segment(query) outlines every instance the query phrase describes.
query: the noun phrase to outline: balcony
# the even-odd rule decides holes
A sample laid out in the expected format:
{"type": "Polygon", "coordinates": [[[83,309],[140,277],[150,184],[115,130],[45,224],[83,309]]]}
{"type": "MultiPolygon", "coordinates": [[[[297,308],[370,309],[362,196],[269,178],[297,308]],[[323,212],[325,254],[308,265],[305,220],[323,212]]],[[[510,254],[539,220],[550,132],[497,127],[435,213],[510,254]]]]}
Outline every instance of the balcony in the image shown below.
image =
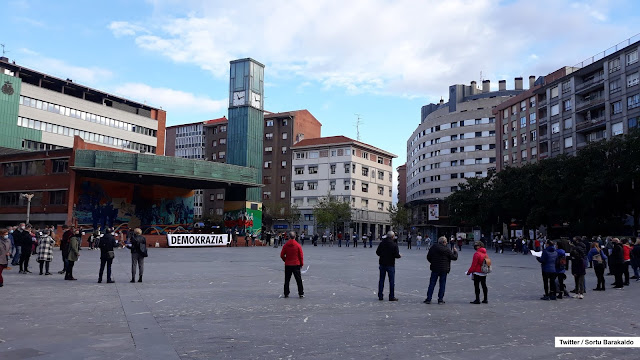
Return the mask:
{"type": "Polygon", "coordinates": [[[595,76],[595,77],[580,84],[576,85],[576,93],[585,91],[591,89],[604,83],[604,76],[595,76]]]}
{"type": "Polygon", "coordinates": [[[576,111],[582,111],[599,105],[603,104],[605,100],[605,96],[599,96],[588,100],[577,102],[576,107],[576,111]]]}
{"type": "Polygon", "coordinates": [[[538,108],[542,108],[542,107],[546,106],[547,102],[547,100],[545,99],[538,101],[538,105],[537,103],[538,108]]]}
{"type": "Polygon", "coordinates": [[[581,131],[579,132],[588,131],[598,127],[607,125],[606,124],[606,117],[603,115],[596,118],[594,118],[590,120],[583,121],[576,124],[576,131],[581,131]]]}

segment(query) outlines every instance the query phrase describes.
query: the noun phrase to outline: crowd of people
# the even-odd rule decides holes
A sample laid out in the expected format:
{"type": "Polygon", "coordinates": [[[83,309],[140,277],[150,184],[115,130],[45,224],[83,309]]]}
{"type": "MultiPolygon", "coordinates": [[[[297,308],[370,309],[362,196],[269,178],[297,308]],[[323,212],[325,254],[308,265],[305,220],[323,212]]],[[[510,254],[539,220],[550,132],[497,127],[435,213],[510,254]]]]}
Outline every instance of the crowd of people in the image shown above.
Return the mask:
{"type": "MultiPolygon", "coordinates": [[[[18,274],[32,274],[29,264],[32,256],[35,256],[39,266],[39,275],[51,276],[50,265],[54,257],[54,249],[57,245],[56,238],[56,229],[52,226],[46,226],[42,228],[36,228],[29,224],[21,223],[17,227],[0,228],[0,287],[4,286],[4,280],[2,274],[4,270],[12,270],[12,266],[19,266],[18,274]]],[[[148,256],[146,240],[142,234],[141,229],[137,228],[129,235],[126,241],[119,241],[115,238],[123,234],[118,235],[113,228],[102,229],[98,228],[88,238],[89,250],[99,249],[101,251],[98,275],[98,283],[102,283],[105,266],[107,270],[107,283],[114,283],[111,267],[115,254],[114,248],[125,247],[130,248],[132,261],[131,282],[135,282],[136,269],[139,273],[138,282],[142,282],[144,267],[144,258],[148,256]]],[[[62,225],[62,234],[59,239],[59,248],[61,255],[63,267],[57,274],[65,274],[64,280],[76,281],[73,271],[75,263],[79,260],[82,243],[83,231],[78,227],[62,225]]]]}

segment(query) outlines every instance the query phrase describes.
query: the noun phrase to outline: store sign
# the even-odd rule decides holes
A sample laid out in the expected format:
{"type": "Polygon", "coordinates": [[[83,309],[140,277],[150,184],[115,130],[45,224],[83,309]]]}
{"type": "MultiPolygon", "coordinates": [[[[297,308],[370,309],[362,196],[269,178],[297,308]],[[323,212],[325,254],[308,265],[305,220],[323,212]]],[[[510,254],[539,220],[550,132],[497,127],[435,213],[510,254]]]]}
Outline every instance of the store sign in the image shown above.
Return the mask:
{"type": "Polygon", "coordinates": [[[229,234],[167,234],[168,247],[186,247],[209,246],[225,246],[229,244],[229,234]]]}
{"type": "Polygon", "coordinates": [[[439,220],[439,204],[429,204],[428,207],[428,220],[439,220]]]}

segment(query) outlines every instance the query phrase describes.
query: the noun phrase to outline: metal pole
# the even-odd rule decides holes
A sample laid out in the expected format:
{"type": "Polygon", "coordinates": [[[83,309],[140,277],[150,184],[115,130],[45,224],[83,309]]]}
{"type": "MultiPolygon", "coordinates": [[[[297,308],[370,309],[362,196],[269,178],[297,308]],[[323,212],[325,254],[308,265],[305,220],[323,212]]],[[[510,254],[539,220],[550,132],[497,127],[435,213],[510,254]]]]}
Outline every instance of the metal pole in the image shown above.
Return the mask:
{"type": "Polygon", "coordinates": [[[27,210],[26,223],[29,224],[30,218],[30,207],[31,201],[34,196],[34,194],[21,194],[22,197],[26,199],[27,199],[28,204],[27,205],[27,210]]]}

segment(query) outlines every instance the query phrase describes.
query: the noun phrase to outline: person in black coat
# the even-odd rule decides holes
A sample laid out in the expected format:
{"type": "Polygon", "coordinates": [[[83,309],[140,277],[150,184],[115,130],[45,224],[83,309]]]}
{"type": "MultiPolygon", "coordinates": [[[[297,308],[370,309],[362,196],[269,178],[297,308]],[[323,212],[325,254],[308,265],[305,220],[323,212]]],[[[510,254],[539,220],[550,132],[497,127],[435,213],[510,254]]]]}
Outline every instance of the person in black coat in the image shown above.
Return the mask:
{"type": "Polygon", "coordinates": [[[395,279],[395,259],[401,258],[399,251],[398,245],[394,242],[395,234],[393,231],[389,231],[386,236],[381,242],[377,248],[376,253],[379,257],[379,266],[380,274],[379,278],[378,297],[381,301],[384,299],[383,294],[385,274],[388,274],[389,284],[390,288],[389,295],[389,301],[399,301],[394,295],[395,279]]]}
{"type": "Polygon", "coordinates": [[[613,247],[611,254],[609,258],[610,271],[615,276],[614,289],[623,289],[623,281],[622,279],[624,262],[623,249],[618,238],[612,239],[613,247]]]}
{"type": "Polygon", "coordinates": [[[445,291],[447,274],[450,272],[450,265],[451,261],[456,261],[458,257],[458,253],[455,245],[451,250],[447,246],[448,239],[444,235],[438,239],[437,244],[431,247],[426,258],[430,263],[431,277],[427,297],[423,303],[430,304],[436,283],[439,282],[438,304],[443,304],[445,303],[443,299],[445,291]]]}
{"type": "Polygon", "coordinates": [[[21,255],[19,263],[20,273],[24,274],[31,273],[28,269],[30,257],[31,258],[33,241],[31,233],[31,225],[25,225],[21,224],[20,229],[18,233],[18,241],[15,240],[16,234],[14,231],[14,240],[17,246],[21,246],[21,255]]]}
{"type": "Polygon", "coordinates": [[[106,264],[107,270],[107,283],[112,283],[116,282],[112,280],[111,271],[112,262],[115,254],[114,252],[114,248],[116,241],[113,235],[113,229],[107,229],[105,234],[100,238],[98,245],[101,253],[100,256],[100,263],[99,278],[98,283],[102,283],[103,273],[106,264]]]}

